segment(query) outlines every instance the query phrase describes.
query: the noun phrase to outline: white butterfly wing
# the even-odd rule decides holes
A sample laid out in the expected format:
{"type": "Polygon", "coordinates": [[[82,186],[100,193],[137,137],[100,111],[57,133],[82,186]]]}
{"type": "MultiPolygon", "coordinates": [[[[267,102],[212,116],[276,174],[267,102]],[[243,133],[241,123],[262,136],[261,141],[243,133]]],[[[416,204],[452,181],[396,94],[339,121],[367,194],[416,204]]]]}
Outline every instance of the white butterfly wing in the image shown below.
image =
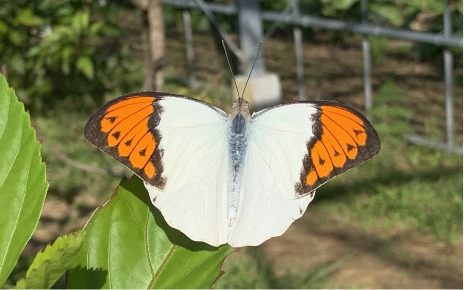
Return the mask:
{"type": "Polygon", "coordinates": [[[277,181],[280,171],[272,171],[271,166],[265,161],[269,158],[258,148],[258,144],[254,142],[250,142],[245,161],[245,166],[243,172],[243,181],[237,215],[233,223],[229,229],[229,234],[228,243],[234,247],[251,246],[255,246],[260,244],[272,237],[279,236],[283,234],[289,226],[305,212],[308,205],[314,197],[314,193],[309,194],[297,199],[288,197],[288,193],[284,192],[279,185],[277,181]]]}
{"type": "Polygon", "coordinates": [[[227,115],[222,111],[214,107],[198,101],[191,99],[175,97],[161,99],[158,103],[162,108],[161,118],[157,130],[161,133],[160,148],[163,153],[162,159],[163,163],[163,175],[167,177],[166,184],[164,190],[168,193],[176,190],[186,182],[187,178],[193,174],[202,160],[220,147],[227,145],[226,129],[227,115]]]}
{"type": "Polygon", "coordinates": [[[292,199],[296,198],[295,190],[295,186],[300,180],[303,161],[308,152],[307,144],[314,138],[314,126],[315,122],[312,118],[318,113],[318,109],[313,103],[294,103],[290,105],[282,105],[261,111],[253,115],[253,118],[250,124],[250,144],[254,144],[249,148],[255,151],[255,155],[261,156],[269,167],[270,171],[275,173],[275,180],[286,197],[292,199]]]}
{"type": "Polygon", "coordinates": [[[152,202],[161,212],[169,225],[180,230],[193,240],[200,241],[216,246],[226,243],[236,247],[260,244],[270,238],[283,234],[292,222],[302,216],[314,195],[315,189],[333,177],[375,156],[380,151],[380,141],[375,131],[366,118],[359,113],[343,105],[329,102],[301,102],[272,107],[249,117],[246,102],[242,99],[236,100],[230,117],[221,110],[206,103],[185,97],[153,92],[145,92],[122,96],[108,103],[97,111],[87,123],[84,134],[87,139],[105,152],[131,169],[144,180],[152,202]],[[237,146],[237,138],[241,138],[242,147],[237,146]],[[231,120],[244,120],[236,124],[231,120]],[[243,133],[243,121],[247,122],[243,133]],[[238,113],[242,118],[236,119],[238,113]]]}
{"type": "Polygon", "coordinates": [[[229,228],[229,244],[237,247],[249,245],[258,245],[272,237],[282,235],[291,224],[303,214],[314,196],[314,192],[297,199],[295,195],[295,184],[300,180],[302,161],[307,151],[306,143],[313,137],[312,129],[313,121],[309,118],[317,111],[311,104],[302,104],[278,106],[268,110],[263,110],[254,115],[248,126],[248,145],[244,165],[242,189],[238,213],[233,225],[229,228]]]}
{"type": "Polygon", "coordinates": [[[226,203],[227,177],[227,164],[226,155],[221,148],[214,148],[198,165],[196,169],[186,182],[179,189],[169,192],[162,192],[146,183],[145,184],[153,204],[160,210],[166,221],[170,226],[179,230],[188,236],[192,240],[205,242],[211,245],[218,246],[227,243],[227,231],[228,225],[226,203]]]}
{"type": "Polygon", "coordinates": [[[241,196],[235,223],[229,230],[229,243],[234,246],[257,245],[272,237],[283,234],[293,221],[302,216],[313,197],[317,188],[331,178],[375,156],[380,151],[380,142],[377,134],[366,118],[359,113],[341,104],[323,101],[317,102],[303,102],[280,105],[255,113],[248,125],[248,146],[245,159],[241,196]]]}
{"type": "Polygon", "coordinates": [[[181,231],[193,240],[206,242],[212,245],[219,245],[227,242],[227,215],[226,211],[227,171],[227,115],[218,109],[207,104],[186,98],[174,97],[167,97],[156,102],[162,109],[160,121],[157,129],[161,137],[159,146],[162,151],[163,173],[165,180],[165,187],[161,190],[144,182],[153,203],[161,212],[169,225],[181,231]]]}

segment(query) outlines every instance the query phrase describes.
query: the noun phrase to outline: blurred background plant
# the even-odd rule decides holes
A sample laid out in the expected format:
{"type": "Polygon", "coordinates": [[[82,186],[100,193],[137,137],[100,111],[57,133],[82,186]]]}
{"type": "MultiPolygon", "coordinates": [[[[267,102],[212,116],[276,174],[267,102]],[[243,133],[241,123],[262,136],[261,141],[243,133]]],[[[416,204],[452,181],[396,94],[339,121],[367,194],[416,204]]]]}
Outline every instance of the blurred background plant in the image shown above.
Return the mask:
{"type": "MultiPolygon", "coordinates": [[[[71,104],[78,106],[89,106],[102,103],[104,94],[114,95],[140,87],[141,70],[140,63],[133,62],[134,58],[141,60],[139,55],[134,57],[134,43],[127,41],[126,36],[134,32],[138,23],[117,23],[122,14],[133,14],[140,18],[140,13],[129,0],[122,1],[32,0],[7,1],[2,1],[0,13],[0,62],[9,79],[18,89],[18,94],[31,110],[48,111],[55,103],[64,99],[72,99],[71,104]]],[[[438,32],[442,30],[443,4],[440,0],[416,1],[403,1],[383,0],[369,2],[369,21],[386,27],[407,28],[423,31],[438,32]]],[[[299,4],[301,13],[310,15],[354,21],[360,21],[360,5],[358,0],[337,1],[333,0],[300,0],[299,4]]],[[[443,47],[421,44],[415,44],[420,49],[408,49],[408,53],[412,53],[422,60],[430,60],[441,56],[443,47]]],[[[165,5],[163,10],[167,30],[182,29],[182,16],[176,8],[165,5]]],[[[213,30],[207,18],[201,11],[192,10],[192,26],[195,33],[209,33],[213,30]]],[[[458,1],[451,1],[450,9],[452,14],[452,30],[455,35],[462,35],[462,4],[458,1]]],[[[374,61],[381,61],[386,52],[387,40],[381,37],[370,37],[374,61]]],[[[263,10],[281,11],[289,4],[288,0],[262,1],[261,5],[263,10]]],[[[235,26],[235,17],[219,14],[217,18],[225,30],[233,33],[235,26]]],[[[281,24],[275,34],[279,36],[290,36],[292,27],[281,24]]],[[[341,37],[340,41],[345,41],[348,34],[343,32],[328,32],[333,40],[341,37]]],[[[264,22],[264,29],[268,28],[272,23],[264,22]]],[[[231,1],[211,1],[219,3],[234,3],[231,1]]],[[[462,52],[458,49],[452,49],[458,55],[462,52]]],[[[311,33],[312,29],[305,29],[305,33],[311,33]]]]}
{"type": "Polygon", "coordinates": [[[21,1],[2,1],[0,12],[0,62],[9,79],[18,89],[18,94],[31,110],[43,113],[49,112],[59,102],[66,100],[68,104],[78,108],[84,106],[99,104],[107,91],[117,94],[130,88],[140,82],[140,77],[137,73],[139,67],[132,64],[127,58],[130,53],[129,44],[122,39],[115,23],[117,10],[111,5],[101,5],[96,1],[67,1],[63,0],[21,1]]]}

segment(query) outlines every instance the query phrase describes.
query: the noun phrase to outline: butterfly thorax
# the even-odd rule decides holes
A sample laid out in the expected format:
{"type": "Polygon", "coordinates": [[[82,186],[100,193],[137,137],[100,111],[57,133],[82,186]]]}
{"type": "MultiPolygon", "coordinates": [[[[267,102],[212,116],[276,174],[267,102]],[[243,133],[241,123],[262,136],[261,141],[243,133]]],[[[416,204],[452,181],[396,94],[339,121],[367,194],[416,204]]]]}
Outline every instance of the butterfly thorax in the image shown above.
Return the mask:
{"type": "Polygon", "coordinates": [[[228,185],[227,208],[227,214],[229,221],[229,225],[231,225],[236,216],[239,204],[243,168],[247,144],[247,122],[250,118],[248,103],[241,98],[237,99],[239,100],[234,101],[232,109],[228,119],[231,119],[229,131],[229,138],[228,142],[229,148],[229,178],[228,185]]]}
{"type": "Polygon", "coordinates": [[[240,114],[244,117],[246,121],[249,121],[251,118],[251,116],[249,112],[249,106],[248,102],[243,99],[244,98],[239,98],[233,102],[233,105],[231,111],[229,115],[229,119],[232,120],[236,115],[240,114]]]}

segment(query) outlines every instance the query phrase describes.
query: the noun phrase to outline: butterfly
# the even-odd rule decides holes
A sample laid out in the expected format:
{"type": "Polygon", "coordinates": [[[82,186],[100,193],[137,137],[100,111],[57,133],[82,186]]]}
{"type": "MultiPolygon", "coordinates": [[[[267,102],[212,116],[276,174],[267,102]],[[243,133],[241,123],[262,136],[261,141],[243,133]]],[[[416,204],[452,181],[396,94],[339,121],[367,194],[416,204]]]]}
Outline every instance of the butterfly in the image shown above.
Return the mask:
{"type": "Polygon", "coordinates": [[[235,99],[230,114],[205,102],[183,96],[158,92],[140,92],[122,96],[109,102],[101,108],[89,119],[84,132],[86,139],[126,166],[142,179],[152,202],[161,212],[167,223],[185,234],[194,241],[201,241],[216,247],[227,243],[234,247],[256,246],[273,237],[282,235],[295,220],[301,217],[314,197],[316,189],[330,179],[377,155],[380,149],[380,140],[374,128],[362,114],[342,104],[328,101],[306,101],[281,104],[250,114],[248,103],[242,98],[235,99]]]}

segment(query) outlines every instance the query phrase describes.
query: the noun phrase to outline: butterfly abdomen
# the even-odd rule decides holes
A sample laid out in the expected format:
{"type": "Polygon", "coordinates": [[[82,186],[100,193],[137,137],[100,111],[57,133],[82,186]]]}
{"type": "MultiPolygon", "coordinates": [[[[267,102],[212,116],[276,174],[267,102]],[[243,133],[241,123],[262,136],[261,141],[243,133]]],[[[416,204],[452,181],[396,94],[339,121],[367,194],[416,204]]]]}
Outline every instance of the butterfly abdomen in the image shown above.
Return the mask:
{"type": "Polygon", "coordinates": [[[246,118],[241,114],[237,114],[232,120],[230,128],[230,136],[228,141],[229,145],[229,186],[227,200],[227,215],[230,222],[235,218],[239,202],[239,195],[240,191],[244,160],[247,145],[246,124],[246,118]]]}

